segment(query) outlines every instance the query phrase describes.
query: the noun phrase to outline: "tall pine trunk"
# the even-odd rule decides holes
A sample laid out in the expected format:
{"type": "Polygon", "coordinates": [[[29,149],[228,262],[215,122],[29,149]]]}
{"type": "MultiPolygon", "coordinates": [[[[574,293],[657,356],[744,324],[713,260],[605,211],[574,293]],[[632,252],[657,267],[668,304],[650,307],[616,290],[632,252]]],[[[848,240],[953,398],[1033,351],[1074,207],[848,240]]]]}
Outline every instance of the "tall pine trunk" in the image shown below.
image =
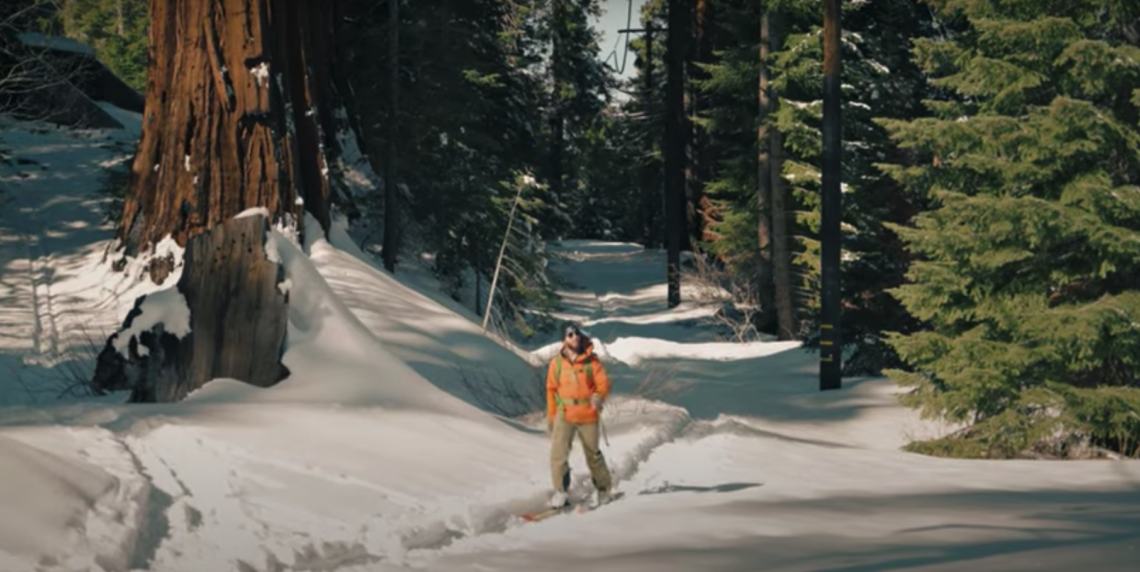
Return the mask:
{"type": "Polygon", "coordinates": [[[668,0],[668,29],[666,59],[666,117],[664,166],[665,188],[665,239],[667,255],[667,303],[669,308],[676,307],[681,301],[680,251],[687,233],[686,214],[686,141],[689,135],[688,120],[685,107],[685,79],[684,74],[689,17],[687,0],[668,0]]]}
{"type": "MultiPolygon", "coordinates": [[[[280,363],[285,331],[287,295],[279,286],[284,274],[264,244],[270,223],[296,226],[298,233],[322,233],[330,224],[330,166],[338,153],[335,116],[343,101],[336,90],[342,83],[333,56],[340,19],[333,3],[310,0],[150,0],[150,55],[143,130],[118,231],[123,256],[153,255],[155,246],[167,236],[186,250],[180,278],[175,285],[164,284],[176,268],[172,257],[150,259],[149,274],[155,282],[178,290],[188,305],[190,332],[179,338],[160,328],[131,337],[125,353],[116,333],[100,357],[95,383],[107,389],[131,389],[134,401],[176,401],[213,378],[234,378],[261,386],[273,385],[288,373],[280,363]],[[251,208],[265,209],[270,219],[233,217],[251,208]],[[310,214],[323,228],[304,228],[305,213],[310,214]]],[[[127,318],[127,325],[147,308],[145,296],[127,318]]]]}
{"type": "MultiPolygon", "coordinates": [[[[713,177],[711,143],[707,131],[690,121],[690,136],[688,144],[689,167],[687,171],[687,209],[688,241],[685,247],[691,249],[703,239],[705,218],[705,186],[713,177]]],[[[697,82],[705,80],[710,76],[700,65],[715,63],[714,44],[715,33],[714,6],[713,0],[696,0],[692,21],[692,32],[688,70],[689,80],[689,117],[696,117],[710,106],[709,98],[697,86],[697,82]]]]}
{"type": "Polygon", "coordinates": [[[770,175],[772,169],[769,145],[770,137],[779,134],[774,128],[769,135],[768,120],[772,110],[770,95],[768,61],[771,47],[769,43],[770,23],[770,14],[766,11],[761,15],[760,26],[759,59],[757,149],[758,154],[757,173],[757,234],[759,254],[758,275],[758,294],[761,311],[759,328],[763,331],[772,323],[774,314],[773,277],[771,238],[772,229],[771,218],[772,179],[770,175]]]}
{"type": "MultiPolygon", "coordinates": [[[[795,310],[792,289],[793,280],[790,245],[789,214],[787,207],[787,186],[782,176],[783,162],[782,133],[773,128],[769,142],[769,147],[772,235],[772,262],[777,320],[777,335],[780,340],[790,340],[796,338],[795,310]]],[[[782,21],[779,13],[773,13],[767,16],[769,20],[768,40],[771,53],[782,49],[782,21]]],[[[778,99],[778,95],[773,88],[771,95],[773,112],[778,99]]]]}

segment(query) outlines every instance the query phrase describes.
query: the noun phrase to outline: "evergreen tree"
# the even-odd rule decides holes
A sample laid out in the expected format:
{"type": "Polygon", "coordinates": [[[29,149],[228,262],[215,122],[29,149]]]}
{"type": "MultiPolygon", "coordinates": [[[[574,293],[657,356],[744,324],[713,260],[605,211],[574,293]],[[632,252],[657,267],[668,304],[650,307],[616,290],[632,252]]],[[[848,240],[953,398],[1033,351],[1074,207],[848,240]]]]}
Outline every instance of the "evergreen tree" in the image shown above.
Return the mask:
{"type": "MultiPolygon", "coordinates": [[[[822,87],[822,9],[818,2],[803,0],[772,0],[762,3],[721,0],[717,6],[727,39],[701,88],[718,99],[703,115],[701,125],[711,133],[722,160],[716,179],[706,187],[709,222],[705,248],[725,262],[732,281],[759,280],[760,301],[773,304],[774,271],[762,268],[775,255],[761,248],[757,229],[764,217],[772,218],[771,201],[760,201],[759,157],[770,150],[779,176],[771,184],[786,186],[794,272],[798,283],[793,300],[796,322],[795,333],[810,349],[818,346],[819,245],[818,240],[821,155],[822,87]],[[777,148],[756,136],[761,113],[756,97],[760,70],[760,21],[767,9],[778,44],[765,63],[773,94],[764,120],[777,148]]],[[[909,58],[907,47],[909,36],[929,34],[916,0],[901,0],[892,2],[848,4],[844,14],[844,259],[843,264],[844,338],[855,347],[855,358],[846,363],[845,374],[874,373],[895,359],[878,334],[883,329],[908,330],[910,319],[894,300],[884,294],[886,288],[901,283],[906,262],[899,257],[898,239],[883,228],[883,222],[903,222],[912,214],[915,197],[872,166],[895,152],[886,131],[874,122],[875,117],[914,118],[925,84],[920,70],[909,58]]],[[[777,330],[773,313],[764,312],[759,328],[770,333],[777,330]]]]}
{"type": "Polygon", "coordinates": [[[547,121],[546,140],[547,151],[546,176],[549,193],[548,202],[559,207],[543,217],[543,236],[550,238],[560,237],[572,228],[573,219],[565,212],[572,204],[585,201],[581,162],[590,129],[599,118],[608,100],[611,79],[599,57],[598,32],[590,26],[589,19],[601,15],[598,0],[534,0],[537,36],[549,50],[543,73],[547,79],[545,112],[547,121]]]}
{"type": "Polygon", "coordinates": [[[954,33],[947,38],[918,41],[913,53],[942,93],[927,103],[933,116],[912,121],[883,121],[899,145],[919,159],[918,163],[885,166],[892,177],[933,203],[912,225],[892,225],[915,257],[906,284],[893,291],[908,311],[928,325],[923,332],[893,335],[890,341],[910,371],[892,370],[889,377],[911,390],[903,400],[926,413],[971,425],[955,438],[915,445],[916,451],[980,457],[1007,457],[1033,452],[1079,456],[1079,445],[1095,444],[1133,457],[1140,454],[1140,209],[1140,57],[1137,29],[1140,7],[1129,1],[1057,0],[1015,1],[939,0],[933,3],[954,33]]]}
{"type": "Polygon", "coordinates": [[[145,90],[148,59],[148,37],[149,17],[147,0],[61,0],[59,4],[58,18],[62,21],[65,34],[87,44],[94,49],[99,60],[128,85],[140,91],[145,90]]]}
{"type": "Polygon", "coordinates": [[[649,31],[630,36],[627,54],[620,55],[619,59],[632,55],[630,62],[636,71],[631,78],[613,83],[612,88],[626,96],[611,102],[583,133],[577,190],[569,196],[566,212],[574,224],[573,236],[587,238],[602,238],[640,243],[647,248],[660,247],[663,241],[663,189],[661,147],[664,133],[663,103],[665,80],[666,5],[664,0],[649,0],[641,6],[640,27],[649,31]]]}
{"type": "MultiPolygon", "coordinates": [[[[400,8],[400,114],[398,132],[386,128],[393,123],[384,106],[362,103],[385,100],[389,61],[367,55],[387,53],[387,10],[373,10],[373,2],[353,2],[348,10],[357,19],[357,34],[348,39],[358,62],[353,71],[362,123],[368,127],[367,147],[374,155],[375,165],[390,136],[398,139],[401,157],[397,178],[407,189],[400,192],[407,215],[401,222],[399,242],[409,250],[433,253],[435,272],[452,294],[481,312],[518,186],[524,186],[523,203],[512,230],[495,300],[496,314],[518,333],[529,334],[533,328],[551,322],[547,313],[555,307],[554,284],[545,268],[550,255],[538,240],[547,220],[558,210],[543,185],[524,183],[523,173],[537,173],[543,164],[541,103],[543,98],[541,41],[533,6],[490,0],[434,0],[403,3],[400,8]]],[[[364,204],[359,230],[382,221],[382,192],[377,192],[364,204]]]]}

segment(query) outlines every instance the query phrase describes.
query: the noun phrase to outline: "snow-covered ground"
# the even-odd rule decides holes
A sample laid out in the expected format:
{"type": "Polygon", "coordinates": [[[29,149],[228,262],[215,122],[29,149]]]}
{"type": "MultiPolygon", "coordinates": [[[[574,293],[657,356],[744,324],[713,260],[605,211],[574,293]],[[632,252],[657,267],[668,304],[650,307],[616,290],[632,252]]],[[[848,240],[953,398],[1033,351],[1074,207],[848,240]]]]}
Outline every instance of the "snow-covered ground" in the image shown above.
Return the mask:
{"type": "MultiPolygon", "coordinates": [[[[547,439],[535,428],[491,415],[473,406],[466,384],[492,375],[534,384],[552,346],[528,352],[481,334],[477,317],[435,290],[422,275],[390,277],[337,229],[329,239],[298,246],[279,234],[275,242],[290,282],[289,379],[265,391],[227,380],[214,381],[179,404],[126,406],[120,397],[56,401],[67,360],[84,360],[85,330],[99,340],[120,322],[137,295],[156,288],[131,272],[114,274],[101,260],[111,232],[100,225],[94,193],[102,168],[128,155],[133,132],[69,132],[8,122],[0,130],[0,147],[19,161],[0,165],[0,183],[14,202],[0,211],[0,571],[381,571],[709,571],[1090,570],[1135,572],[1140,561],[1140,462],[984,462],[925,458],[897,450],[906,440],[946,430],[897,405],[890,385],[878,379],[850,379],[839,392],[817,392],[816,357],[786,343],[725,344],[694,322],[713,310],[691,303],[666,311],[662,254],[627,245],[572,241],[566,271],[583,289],[566,293],[566,316],[586,320],[620,393],[606,409],[607,454],[625,497],[595,512],[523,525],[515,515],[542,505],[548,492],[547,439]]],[[[575,493],[586,493],[584,462],[574,453],[575,493]]]]}

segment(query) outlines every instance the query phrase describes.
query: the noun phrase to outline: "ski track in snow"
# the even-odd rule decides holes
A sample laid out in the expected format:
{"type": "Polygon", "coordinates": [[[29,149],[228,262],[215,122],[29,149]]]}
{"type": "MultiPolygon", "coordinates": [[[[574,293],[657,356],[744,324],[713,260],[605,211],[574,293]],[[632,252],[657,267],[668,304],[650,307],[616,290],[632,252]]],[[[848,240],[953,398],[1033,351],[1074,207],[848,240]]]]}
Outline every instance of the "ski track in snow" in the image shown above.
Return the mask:
{"type": "MultiPolygon", "coordinates": [[[[131,462],[119,461],[118,475],[147,483],[136,495],[144,512],[139,518],[140,530],[131,559],[131,570],[168,570],[227,569],[236,558],[242,570],[358,570],[375,570],[374,564],[419,568],[453,547],[461,551],[481,544],[480,537],[500,537],[516,527],[545,525],[523,522],[519,515],[544,508],[549,493],[544,487],[503,501],[486,504],[471,500],[441,510],[372,483],[311,466],[267,457],[200,435],[193,426],[169,422],[136,435],[129,430],[112,438],[114,443],[131,462]],[[291,478],[306,477],[347,487],[362,488],[379,497],[394,496],[396,514],[376,514],[357,528],[332,520],[321,522],[311,513],[288,514],[284,507],[253,501],[243,495],[242,483],[285,487],[259,474],[217,471],[217,467],[234,466],[235,459],[275,468],[291,478]],[[293,533],[283,536],[281,527],[294,526],[293,533]],[[313,535],[312,529],[321,528],[324,535],[313,535]]],[[[617,489],[627,496],[636,495],[643,489],[627,490],[642,464],[660,447],[684,437],[697,425],[680,409],[662,409],[639,426],[642,431],[612,435],[612,447],[605,449],[617,489]]],[[[591,490],[588,473],[574,469],[571,498],[582,498],[591,490]]],[[[645,403],[619,403],[614,406],[613,416],[637,415],[645,403]]]]}
{"type": "Polygon", "coordinates": [[[64,130],[50,125],[21,123],[0,117],[0,144],[12,160],[0,162],[0,196],[6,216],[0,217],[0,349],[9,355],[0,364],[0,389],[0,406],[7,401],[54,399],[68,387],[68,362],[86,358],[87,334],[98,339],[112,324],[104,322],[103,308],[115,299],[109,287],[90,275],[94,268],[89,264],[101,251],[99,242],[110,238],[110,228],[103,222],[96,192],[108,167],[128,156],[134,141],[131,130],[64,130]],[[36,388],[17,388],[13,395],[12,379],[36,388]],[[103,297],[90,295],[102,287],[103,297]],[[57,288],[63,281],[63,293],[57,288]]]}

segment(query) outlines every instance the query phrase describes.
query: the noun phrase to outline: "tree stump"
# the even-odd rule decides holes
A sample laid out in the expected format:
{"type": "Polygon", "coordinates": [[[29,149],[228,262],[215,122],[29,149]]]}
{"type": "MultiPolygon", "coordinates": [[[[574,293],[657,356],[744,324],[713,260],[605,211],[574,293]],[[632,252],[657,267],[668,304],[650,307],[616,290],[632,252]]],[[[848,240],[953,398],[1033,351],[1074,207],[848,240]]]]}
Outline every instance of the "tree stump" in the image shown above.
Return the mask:
{"type": "Polygon", "coordinates": [[[130,402],[175,402],[216,378],[233,378],[260,387],[271,387],[289,374],[281,362],[286,334],[288,293],[279,288],[285,277],[274,247],[265,248],[270,231],[267,220],[260,215],[233,219],[193,237],[187,243],[182,274],[173,291],[163,291],[139,298],[120,331],[110,337],[98,360],[94,383],[100,390],[131,390],[130,402]],[[175,295],[181,295],[190,317],[184,323],[169,324],[169,316],[179,314],[166,306],[180,302],[175,295]],[[168,318],[155,323],[155,315],[168,318]]]}

